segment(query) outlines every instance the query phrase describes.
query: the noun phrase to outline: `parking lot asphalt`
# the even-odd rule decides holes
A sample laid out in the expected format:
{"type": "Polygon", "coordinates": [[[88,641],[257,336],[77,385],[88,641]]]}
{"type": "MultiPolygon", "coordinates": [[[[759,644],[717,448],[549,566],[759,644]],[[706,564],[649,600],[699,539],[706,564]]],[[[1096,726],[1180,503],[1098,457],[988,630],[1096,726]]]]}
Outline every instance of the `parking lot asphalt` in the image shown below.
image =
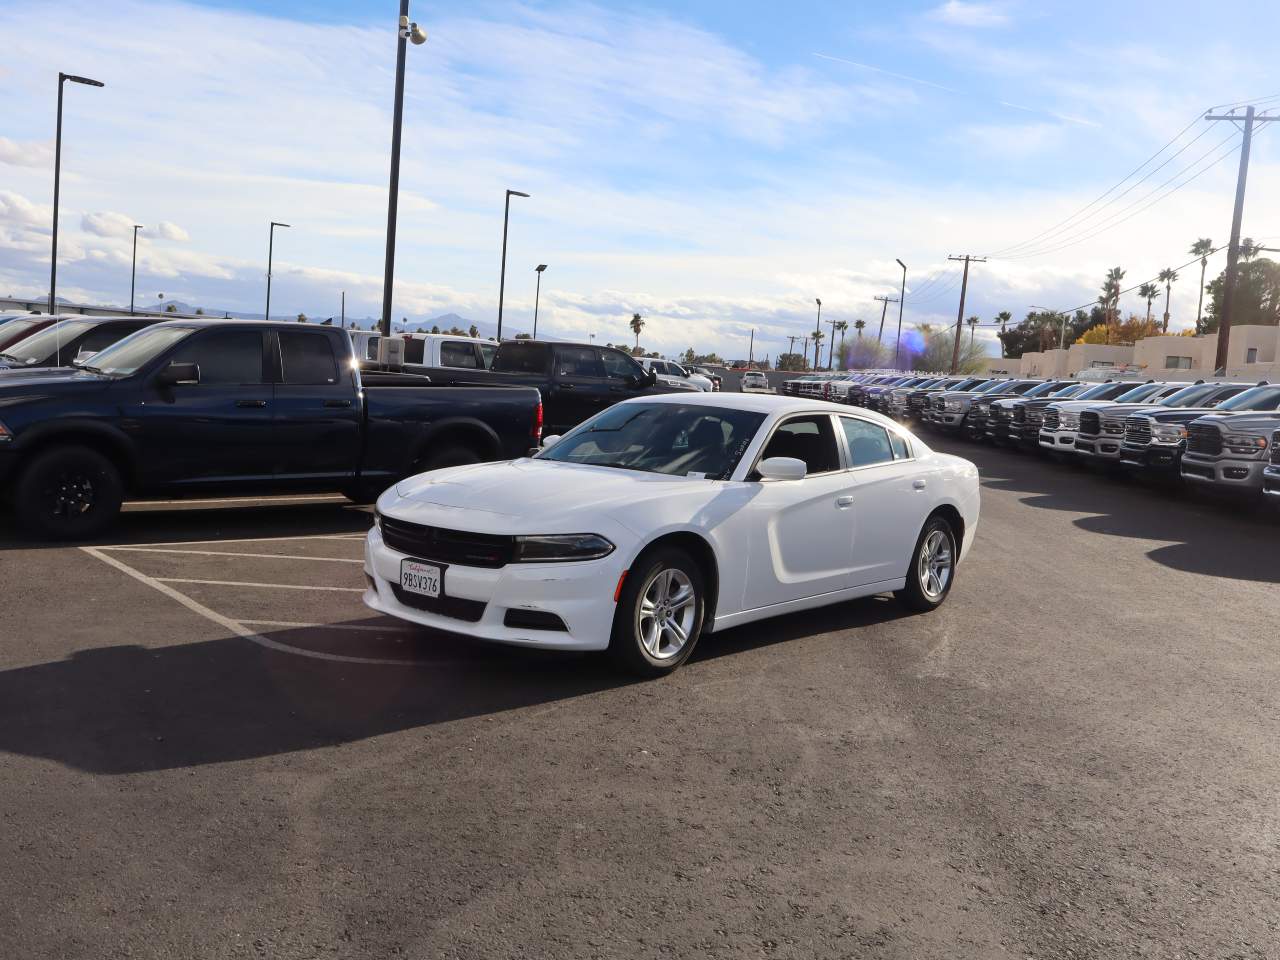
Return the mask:
{"type": "Polygon", "coordinates": [[[1277,518],[1120,482],[1025,455],[929,439],[980,464],[984,485],[983,522],[948,604],[931,615],[909,615],[890,598],[874,598],[705,637],[687,666],[659,682],[629,682],[598,659],[477,645],[372,616],[359,602],[364,511],[327,498],[251,504],[134,505],[108,539],[87,547],[39,547],[0,527],[0,865],[0,954],[11,957],[399,957],[1280,957],[1280,573],[1277,518]]]}

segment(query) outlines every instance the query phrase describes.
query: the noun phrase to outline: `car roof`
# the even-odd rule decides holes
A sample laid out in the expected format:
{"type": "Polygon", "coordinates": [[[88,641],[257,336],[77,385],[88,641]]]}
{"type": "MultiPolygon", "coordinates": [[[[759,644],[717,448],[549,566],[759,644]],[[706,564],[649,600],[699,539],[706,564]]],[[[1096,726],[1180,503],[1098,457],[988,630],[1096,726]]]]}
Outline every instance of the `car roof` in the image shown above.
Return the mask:
{"type": "Polygon", "coordinates": [[[634,397],[621,402],[628,404],[648,403],[705,405],[711,407],[750,411],[768,414],[787,414],[795,412],[811,412],[838,413],[861,416],[889,423],[894,422],[872,411],[818,400],[772,394],[751,394],[731,392],[703,393],[686,393],[682,392],[634,397]]]}

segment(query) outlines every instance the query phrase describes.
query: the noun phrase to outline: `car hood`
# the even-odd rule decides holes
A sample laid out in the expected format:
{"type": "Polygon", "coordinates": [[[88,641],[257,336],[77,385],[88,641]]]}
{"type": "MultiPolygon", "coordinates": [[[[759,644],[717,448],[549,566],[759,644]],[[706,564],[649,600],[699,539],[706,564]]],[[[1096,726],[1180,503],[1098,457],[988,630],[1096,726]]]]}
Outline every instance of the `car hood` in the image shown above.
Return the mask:
{"type": "Polygon", "coordinates": [[[1065,400],[1053,402],[1053,405],[1057,406],[1060,411],[1068,411],[1077,412],[1097,407],[1102,408],[1116,405],[1114,401],[1103,401],[1091,400],[1077,401],[1065,400]]]}
{"type": "Polygon", "coordinates": [[[64,394],[70,391],[98,390],[112,382],[112,378],[73,368],[60,367],[56,368],[43,368],[0,370],[0,399],[41,394],[46,391],[64,394]]]}
{"type": "Polygon", "coordinates": [[[1145,412],[1153,409],[1157,410],[1182,409],[1161,407],[1157,404],[1141,403],[1131,403],[1121,404],[1113,402],[1109,402],[1105,404],[1095,404],[1099,406],[1105,406],[1105,411],[1108,416],[1120,415],[1122,417],[1145,412]]]}
{"type": "Polygon", "coordinates": [[[1280,412],[1272,411],[1268,412],[1242,411],[1235,413],[1228,411],[1223,413],[1205,415],[1196,419],[1217,426],[1228,432],[1255,434],[1268,437],[1280,424],[1280,412]]]}
{"type": "Polygon", "coordinates": [[[638,505],[656,499],[687,498],[694,513],[700,503],[714,498],[724,484],[709,480],[527,458],[513,460],[448,468],[414,476],[399,482],[379,500],[379,509],[404,520],[476,532],[525,534],[571,532],[599,532],[579,529],[606,514],[620,521],[638,505]]]}
{"type": "MultiPolygon", "coordinates": [[[[1214,408],[1157,408],[1144,409],[1137,411],[1137,415],[1145,415],[1158,422],[1187,422],[1209,416],[1216,413],[1225,418],[1233,416],[1229,411],[1218,411],[1214,408]]],[[[1251,411],[1242,411],[1242,413],[1251,413],[1251,411]]]]}

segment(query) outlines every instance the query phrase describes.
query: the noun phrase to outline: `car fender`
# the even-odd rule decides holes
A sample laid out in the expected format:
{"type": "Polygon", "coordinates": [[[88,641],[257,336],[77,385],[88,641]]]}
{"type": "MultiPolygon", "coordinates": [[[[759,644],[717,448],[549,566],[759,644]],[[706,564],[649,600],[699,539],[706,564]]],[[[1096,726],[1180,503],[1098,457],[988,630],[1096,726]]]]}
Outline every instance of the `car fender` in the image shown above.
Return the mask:
{"type": "Polygon", "coordinates": [[[112,455],[123,469],[128,481],[136,477],[137,451],[133,440],[126,431],[115,424],[89,418],[59,418],[35,424],[21,431],[7,450],[23,459],[27,459],[33,451],[61,443],[83,443],[97,447],[112,455]]]}

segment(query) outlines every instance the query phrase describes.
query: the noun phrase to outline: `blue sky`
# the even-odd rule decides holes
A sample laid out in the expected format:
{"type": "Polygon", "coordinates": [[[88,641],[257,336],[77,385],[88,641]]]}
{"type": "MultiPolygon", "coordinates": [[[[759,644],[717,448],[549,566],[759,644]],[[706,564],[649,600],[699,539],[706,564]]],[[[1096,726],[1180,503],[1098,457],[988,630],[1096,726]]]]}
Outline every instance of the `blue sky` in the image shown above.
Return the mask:
{"type": "MultiPolygon", "coordinates": [[[[688,346],[738,356],[752,327],[766,352],[811,327],[814,296],[823,297],[825,318],[879,320],[873,296],[897,290],[896,256],[910,264],[907,323],[954,320],[956,289],[947,254],[991,252],[1032,237],[1084,206],[1190,123],[1176,149],[1204,131],[1195,115],[1213,104],[1280,92],[1272,48],[1280,13],[1266,3],[771,3],[644,4],[534,3],[415,4],[430,41],[410,51],[395,314],[416,319],[451,311],[485,322],[495,317],[503,190],[511,186],[534,196],[513,202],[506,313],[516,328],[532,311],[533,265],[547,262],[539,324],[560,335],[623,340],[633,310],[648,317],[645,345],[670,353],[688,346]]],[[[277,241],[273,308],[328,316],[346,289],[349,314],[376,315],[379,306],[396,3],[71,2],[56,22],[43,3],[9,0],[0,10],[0,35],[19,38],[0,70],[0,292],[33,293],[45,289],[53,103],[57,69],[94,75],[107,87],[68,89],[59,291],[116,303],[128,298],[129,223],[145,223],[139,284],[208,308],[255,309],[263,298],[267,220],[294,223],[277,241]],[[76,23],[77,43],[68,46],[65,23],[76,23]]],[[[1232,132],[1206,134],[1158,176],[1078,229],[1024,247],[973,271],[968,314],[1025,313],[1030,304],[1069,307],[1090,299],[1105,268],[1120,263],[1135,282],[1184,260],[1196,236],[1226,239],[1235,167],[1228,155],[1174,195],[1113,226],[1108,218],[1232,132]]],[[[1280,238],[1280,201],[1273,134],[1258,139],[1245,233],[1280,238]]],[[[1195,283],[1175,288],[1175,327],[1194,319],[1195,283]]]]}

